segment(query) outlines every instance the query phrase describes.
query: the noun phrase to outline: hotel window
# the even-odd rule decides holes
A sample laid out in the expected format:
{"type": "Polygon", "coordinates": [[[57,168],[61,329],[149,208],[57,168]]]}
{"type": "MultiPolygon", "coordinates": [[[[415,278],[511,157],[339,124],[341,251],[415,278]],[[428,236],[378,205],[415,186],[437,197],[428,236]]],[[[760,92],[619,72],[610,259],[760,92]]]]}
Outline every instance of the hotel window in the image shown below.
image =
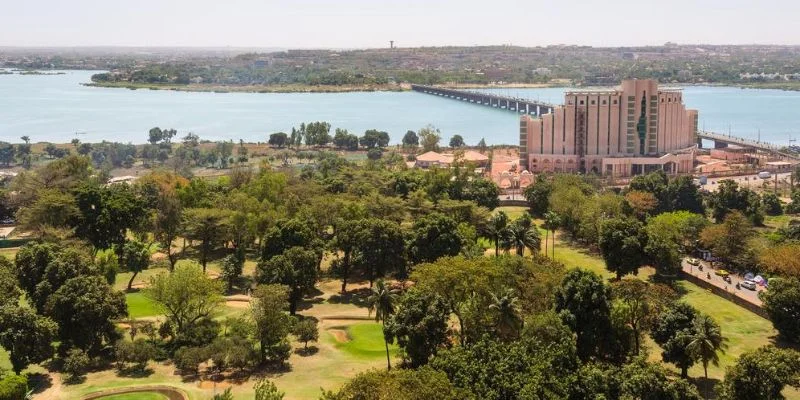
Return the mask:
{"type": "Polygon", "coordinates": [[[617,99],[613,100],[613,104],[616,105],[617,104],[617,100],[615,100],[617,99]]]}
{"type": "Polygon", "coordinates": [[[607,101],[606,100],[602,100],[602,105],[606,105],[607,103],[607,101]]]}
{"type": "Polygon", "coordinates": [[[580,100],[579,105],[584,105],[584,101],[582,100],[580,100]]]}
{"type": "Polygon", "coordinates": [[[591,103],[591,105],[595,105],[596,101],[595,103],[595,100],[592,100],[591,103]]]}

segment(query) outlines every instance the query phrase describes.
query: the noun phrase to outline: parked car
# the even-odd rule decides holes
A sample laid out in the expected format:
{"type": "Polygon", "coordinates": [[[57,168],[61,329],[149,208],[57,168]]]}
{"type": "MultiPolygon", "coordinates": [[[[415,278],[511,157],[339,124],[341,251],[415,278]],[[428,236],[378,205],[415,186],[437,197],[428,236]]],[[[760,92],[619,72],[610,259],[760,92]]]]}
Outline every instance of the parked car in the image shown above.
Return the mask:
{"type": "Polygon", "coordinates": [[[687,261],[688,263],[692,265],[697,266],[701,263],[700,262],[698,259],[694,258],[689,258],[687,261]]]}
{"type": "Polygon", "coordinates": [[[750,290],[756,290],[757,285],[756,282],[755,282],[751,280],[746,280],[741,283],[741,287],[743,287],[750,290]]]}

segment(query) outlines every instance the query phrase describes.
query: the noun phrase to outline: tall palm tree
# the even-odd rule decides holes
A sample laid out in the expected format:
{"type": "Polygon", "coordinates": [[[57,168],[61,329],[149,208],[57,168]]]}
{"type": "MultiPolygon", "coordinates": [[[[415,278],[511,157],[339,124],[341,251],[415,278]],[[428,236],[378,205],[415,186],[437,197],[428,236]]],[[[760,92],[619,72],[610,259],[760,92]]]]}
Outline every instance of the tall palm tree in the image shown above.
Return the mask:
{"type": "MultiPolygon", "coordinates": [[[[560,224],[560,219],[559,215],[552,211],[548,211],[548,212],[544,214],[544,219],[543,228],[546,229],[546,232],[552,232],[552,245],[553,257],[554,259],[555,241],[555,232],[560,224]]],[[[545,255],[547,252],[547,247],[545,241],[545,255]]]]}
{"type": "MultiPolygon", "coordinates": [[[[367,300],[368,304],[368,309],[370,314],[375,310],[375,321],[381,321],[384,330],[386,325],[386,320],[390,315],[394,313],[394,305],[397,301],[398,295],[396,292],[390,289],[383,279],[378,279],[372,288],[372,292],[370,296],[367,300]]],[[[388,342],[384,336],[387,360],[387,367],[390,371],[391,367],[390,358],[388,346],[388,342]]]]}
{"type": "Polygon", "coordinates": [[[508,217],[506,213],[502,211],[500,211],[491,217],[489,224],[488,229],[490,235],[495,243],[495,257],[499,256],[500,243],[507,234],[508,228],[508,217]]]}
{"type": "Polygon", "coordinates": [[[500,337],[505,340],[513,340],[518,336],[523,324],[520,314],[517,297],[512,289],[507,289],[500,295],[492,293],[492,302],[489,307],[495,314],[496,321],[495,326],[500,337]]]}
{"type": "Polygon", "coordinates": [[[719,366],[719,358],[717,352],[724,352],[726,339],[722,336],[720,326],[710,316],[704,315],[698,315],[694,321],[694,333],[691,337],[686,349],[691,353],[697,356],[701,361],[703,365],[705,378],[708,379],[707,370],[709,362],[715,366],[719,366]]]}
{"type": "Polygon", "coordinates": [[[518,256],[523,256],[526,247],[533,253],[540,251],[541,243],[540,233],[528,218],[522,217],[515,221],[508,227],[506,237],[503,244],[504,249],[508,250],[514,248],[518,256]]]}

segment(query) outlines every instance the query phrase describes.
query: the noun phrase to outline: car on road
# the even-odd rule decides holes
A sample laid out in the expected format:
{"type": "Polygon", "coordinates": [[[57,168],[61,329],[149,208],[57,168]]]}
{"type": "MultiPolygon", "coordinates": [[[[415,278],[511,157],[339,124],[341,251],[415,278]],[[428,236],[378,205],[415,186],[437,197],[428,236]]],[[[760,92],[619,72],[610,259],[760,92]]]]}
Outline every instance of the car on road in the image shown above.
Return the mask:
{"type": "Polygon", "coordinates": [[[742,287],[751,290],[756,290],[757,285],[756,282],[755,282],[751,280],[745,280],[739,285],[742,287]]]}
{"type": "Polygon", "coordinates": [[[686,261],[690,264],[696,266],[700,264],[700,261],[698,259],[694,258],[690,258],[686,261]]]}

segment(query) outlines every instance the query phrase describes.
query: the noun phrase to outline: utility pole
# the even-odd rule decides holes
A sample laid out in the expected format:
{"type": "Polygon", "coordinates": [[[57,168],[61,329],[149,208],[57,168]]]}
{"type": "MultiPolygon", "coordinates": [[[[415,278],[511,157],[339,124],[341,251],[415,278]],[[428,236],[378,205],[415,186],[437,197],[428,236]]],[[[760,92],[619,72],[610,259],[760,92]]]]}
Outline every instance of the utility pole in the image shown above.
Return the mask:
{"type": "Polygon", "coordinates": [[[390,40],[390,49],[394,49],[394,41],[392,40],[390,40]]]}

